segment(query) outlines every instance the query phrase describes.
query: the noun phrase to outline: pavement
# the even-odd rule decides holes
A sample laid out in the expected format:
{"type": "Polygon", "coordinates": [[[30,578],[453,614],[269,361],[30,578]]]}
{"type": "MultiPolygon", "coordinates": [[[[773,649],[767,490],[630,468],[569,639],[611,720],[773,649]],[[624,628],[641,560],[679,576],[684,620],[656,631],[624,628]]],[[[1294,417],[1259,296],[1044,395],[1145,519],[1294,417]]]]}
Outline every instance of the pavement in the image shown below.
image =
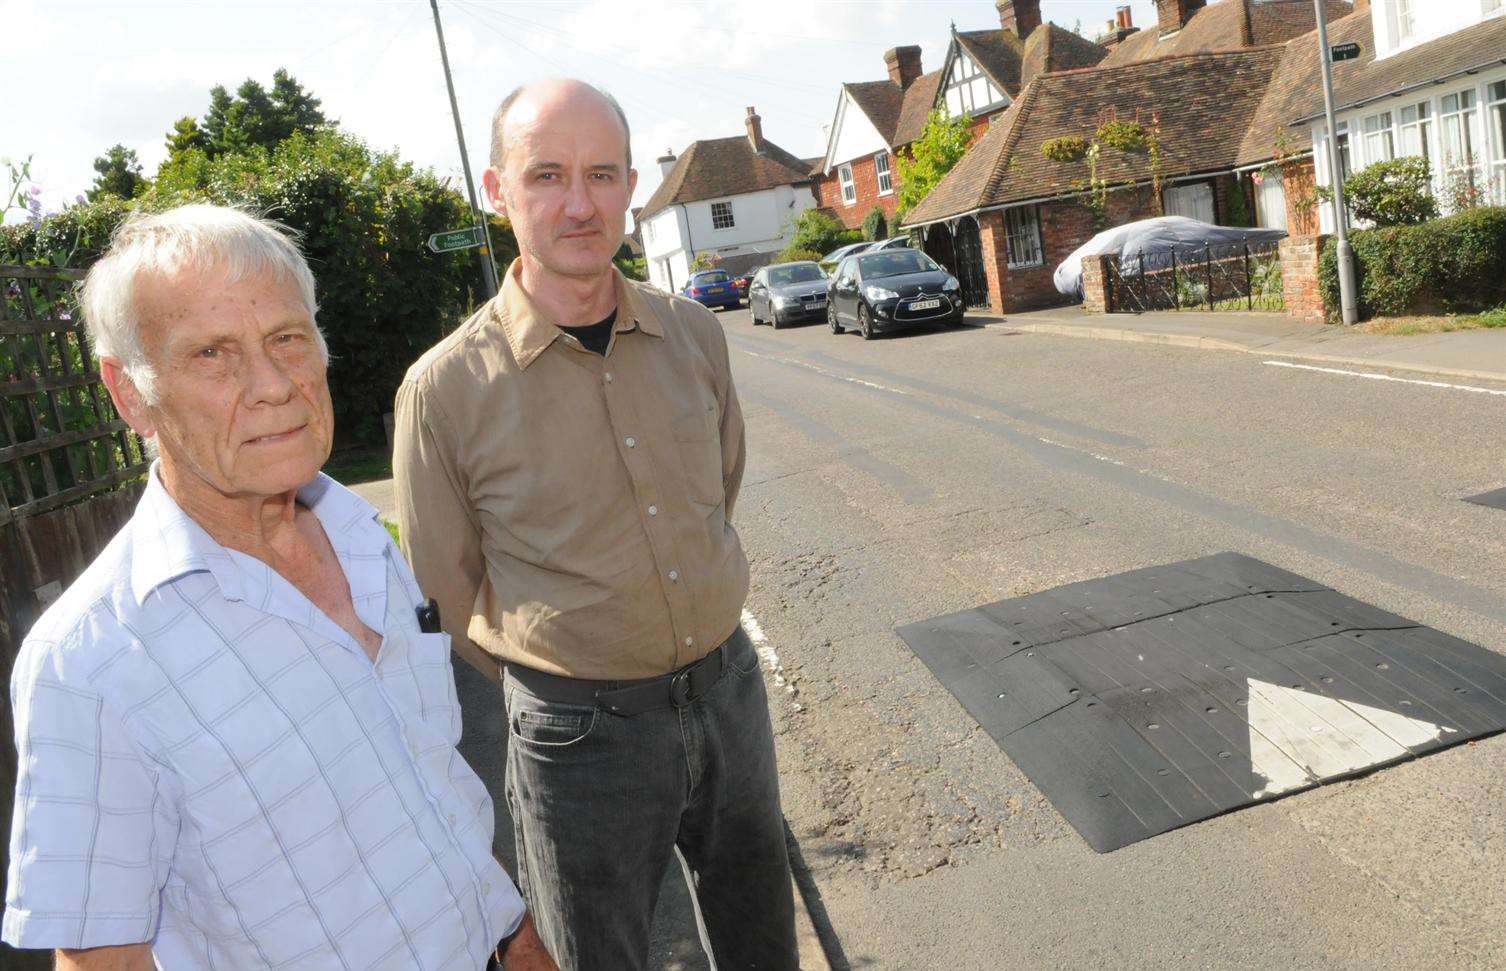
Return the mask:
{"type": "Polygon", "coordinates": [[[1132,314],[1091,314],[1076,306],[1011,314],[1006,317],[979,315],[970,318],[986,326],[1005,326],[1021,332],[1232,351],[1331,365],[1395,368],[1443,377],[1506,381],[1506,330],[1478,330],[1408,336],[1371,335],[1340,326],[1303,323],[1281,314],[1254,312],[1215,313],[1191,311],[1132,314]]]}

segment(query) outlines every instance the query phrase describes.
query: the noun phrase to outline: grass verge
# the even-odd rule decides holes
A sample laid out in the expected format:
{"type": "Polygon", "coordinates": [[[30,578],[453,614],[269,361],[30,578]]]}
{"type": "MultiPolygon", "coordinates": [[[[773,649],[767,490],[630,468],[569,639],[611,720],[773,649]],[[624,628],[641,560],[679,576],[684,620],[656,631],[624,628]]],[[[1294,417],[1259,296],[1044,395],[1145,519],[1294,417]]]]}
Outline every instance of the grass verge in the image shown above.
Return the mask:
{"type": "Polygon", "coordinates": [[[1365,333],[1389,336],[1411,336],[1467,330],[1506,328],[1506,306],[1476,314],[1387,317],[1374,318],[1361,324],[1359,329],[1365,333]]]}
{"type": "Polygon", "coordinates": [[[391,454],[385,449],[351,449],[331,455],[322,471],[343,485],[357,484],[392,477],[391,454]]]}

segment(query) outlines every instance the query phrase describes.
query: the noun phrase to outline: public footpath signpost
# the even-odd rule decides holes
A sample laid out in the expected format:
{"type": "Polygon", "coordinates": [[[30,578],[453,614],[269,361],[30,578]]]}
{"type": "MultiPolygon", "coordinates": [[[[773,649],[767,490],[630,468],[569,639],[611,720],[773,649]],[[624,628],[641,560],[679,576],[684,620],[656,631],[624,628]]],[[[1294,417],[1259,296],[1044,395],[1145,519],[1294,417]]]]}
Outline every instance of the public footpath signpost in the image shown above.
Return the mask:
{"type": "Polygon", "coordinates": [[[475,226],[466,228],[437,233],[430,236],[427,243],[428,248],[435,253],[442,253],[459,251],[474,248],[483,245],[475,226]]]}

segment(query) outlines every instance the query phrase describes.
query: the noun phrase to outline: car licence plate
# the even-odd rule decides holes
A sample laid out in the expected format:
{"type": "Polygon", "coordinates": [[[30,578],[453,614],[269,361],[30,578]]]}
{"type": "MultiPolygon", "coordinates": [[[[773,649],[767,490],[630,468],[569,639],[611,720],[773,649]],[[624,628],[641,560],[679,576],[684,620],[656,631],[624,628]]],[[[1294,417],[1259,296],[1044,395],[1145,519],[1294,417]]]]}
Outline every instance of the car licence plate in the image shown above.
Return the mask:
{"type": "Polygon", "coordinates": [[[814,307],[824,307],[826,303],[826,298],[823,296],[817,296],[812,298],[808,301],[808,305],[814,307]]]}
{"type": "Polygon", "coordinates": [[[938,299],[929,299],[927,300],[921,300],[912,302],[908,307],[912,310],[923,310],[939,308],[942,302],[938,299]]]}

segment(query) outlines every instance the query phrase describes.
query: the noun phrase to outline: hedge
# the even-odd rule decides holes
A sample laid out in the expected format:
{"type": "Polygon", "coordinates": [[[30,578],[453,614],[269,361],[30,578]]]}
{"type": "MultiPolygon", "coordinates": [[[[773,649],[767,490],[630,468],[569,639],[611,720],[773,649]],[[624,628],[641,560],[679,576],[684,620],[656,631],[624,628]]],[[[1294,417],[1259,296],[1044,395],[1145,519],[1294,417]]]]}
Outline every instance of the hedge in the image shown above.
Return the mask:
{"type": "MultiPolygon", "coordinates": [[[[1359,230],[1349,234],[1355,257],[1359,317],[1429,313],[1477,312],[1506,304],[1506,207],[1483,207],[1416,225],[1359,230]]],[[[1331,317],[1340,305],[1336,238],[1328,238],[1319,263],[1319,283],[1331,317]]]]}

